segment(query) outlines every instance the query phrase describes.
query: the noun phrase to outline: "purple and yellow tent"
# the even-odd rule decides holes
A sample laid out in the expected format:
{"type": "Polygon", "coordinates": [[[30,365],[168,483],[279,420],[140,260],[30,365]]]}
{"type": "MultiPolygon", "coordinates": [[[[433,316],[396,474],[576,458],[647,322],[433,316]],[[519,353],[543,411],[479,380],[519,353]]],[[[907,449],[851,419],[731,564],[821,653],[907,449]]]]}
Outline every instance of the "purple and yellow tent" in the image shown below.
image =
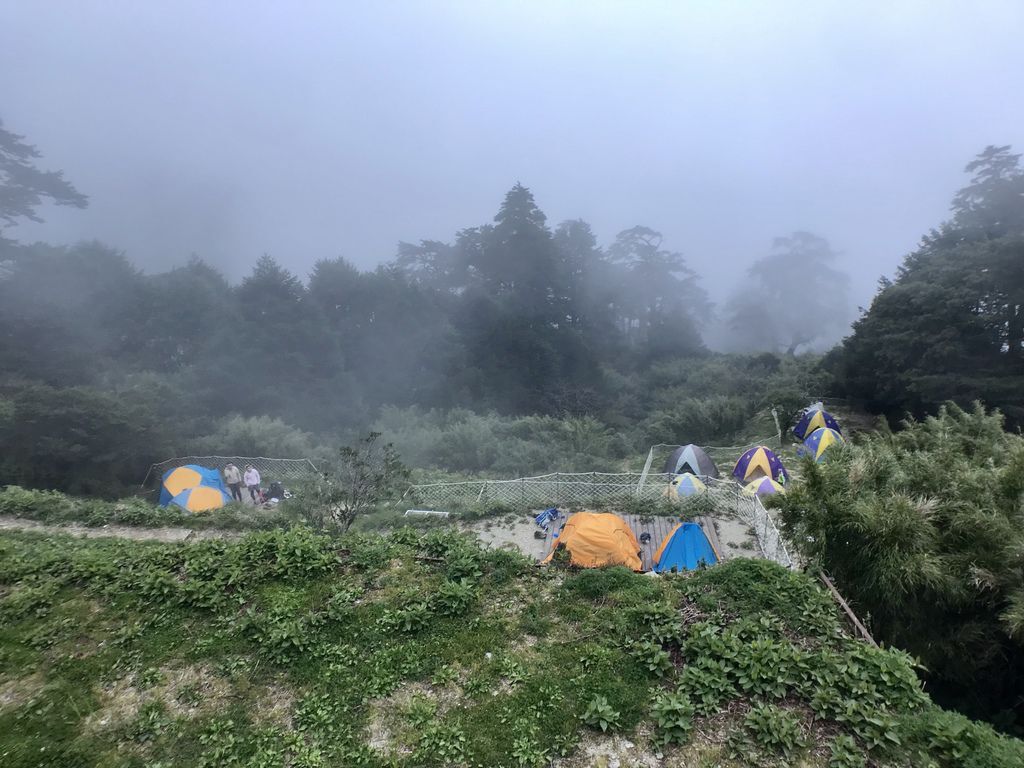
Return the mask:
{"type": "Polygon", "coordinates": [[[767,477],[785,484],[789,479],[789,475],[782,462],[775,453],[765,446],[757,446],[748,450],[739,458],[732,473],[735,479],[743,483],[762,477],[767,477]]]}

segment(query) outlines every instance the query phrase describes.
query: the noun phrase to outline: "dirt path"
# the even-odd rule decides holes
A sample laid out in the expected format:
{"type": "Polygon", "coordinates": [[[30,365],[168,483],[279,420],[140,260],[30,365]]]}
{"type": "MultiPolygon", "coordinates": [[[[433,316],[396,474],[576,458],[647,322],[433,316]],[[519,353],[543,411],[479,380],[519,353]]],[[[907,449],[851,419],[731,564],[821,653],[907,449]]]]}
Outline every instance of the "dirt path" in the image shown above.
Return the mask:
{"type": "Polygon", "coordinates": [[[176,527],[165,527],[149,528],[113,525],[98,527],[91,527],[78,524],[58,525],[50,525],[31,520],[8,516],[0,516],[0,530],[31,531],[48,534],[63,534],[83,538],[120,538],[139,541],[176,542],[226,538],[238,538],[243,532],[210,529],[198,530],[176,527]]]}

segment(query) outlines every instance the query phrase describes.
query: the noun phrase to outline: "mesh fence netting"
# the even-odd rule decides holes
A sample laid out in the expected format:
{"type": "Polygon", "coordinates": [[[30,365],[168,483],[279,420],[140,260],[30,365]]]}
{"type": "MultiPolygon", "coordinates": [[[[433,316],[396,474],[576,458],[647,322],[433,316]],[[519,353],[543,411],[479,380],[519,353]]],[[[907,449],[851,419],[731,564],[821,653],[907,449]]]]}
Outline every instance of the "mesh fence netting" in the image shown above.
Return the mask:
{"type": "Polygon", "coordinates": [[[316,479],[320,472],[311,460],[305,458],[299,459],[286,459],[262,457],[222,456],[187,456],[173,458],[151,465],[141,487],[150,490],[159,487],[161,478],[167,470],[186,465],[196,465],[223,470],[227,464],[232,463],[244,470],[247,465],[252,465],[260,472],[262,485],[277,481],[286,486],[290,483],[316,479]]]}
{"type": "MultiPolygon", "coordinates": [[[[669,485],[674,475],[661,473],[558,473],[507,480],[479,480],[411,485],[403,498],[410,504],[442,510],[482,503],[499,503],[520,508],[541,509],[549,507],[603,507],[635,501],[657,501],[669,499],[669,485]]],[[[763,556],[789,568],[794,564],[775,522],[759,497],[744,494],[740,485],[730,480],[709,479],[704,480],[707,487],[705,493],[680,500],[679,509],[681,515],[693,510],[714,517],[734,517],[747,524],[752,529],[763,556]]]]}

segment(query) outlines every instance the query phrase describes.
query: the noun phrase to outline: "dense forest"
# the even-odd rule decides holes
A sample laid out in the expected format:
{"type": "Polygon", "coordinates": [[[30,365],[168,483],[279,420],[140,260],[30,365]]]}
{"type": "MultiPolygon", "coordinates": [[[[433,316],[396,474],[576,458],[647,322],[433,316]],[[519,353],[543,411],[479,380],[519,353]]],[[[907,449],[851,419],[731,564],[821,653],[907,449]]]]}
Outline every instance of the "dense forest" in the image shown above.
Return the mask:
{"type": "MultiPolygon", "coordinates": [[[[185,453],[315,456],[372,427],[407,446],[414,464],[453,471],[510,473],[559,469],[608,469],[652,442],[739,440],[753,414],[775,404],[788,418],[812,395],[844,396],[892,419],[933,412],[946,400],[1000,407],[1015,426],[1024,415],[1024,202],[1024,174],[1009,147],[989,147],[966,168],[974,177],[954,198],[951,218],[925,237],[892,281],[883,280],[878,294],[839,347],[817,356],[846,329],[847,282],[826,239],[803,231],[782,237],[744,273],[731,300],[715,308],[686,259],[650,227],[633,226],[602,247],[586,221],[570,220],[551,227],[530,190],[518,183],[508,191],[492,222],[456,232],[451,242],[400,243],[393,261],[365,273],[343,259],[319,261],[305,281],[265,254],[238,285],[198,257],[165,273],[143,274],[128,255],[97,241],[67,247],[0,240],[0,482],[112,495],[140,480],[151,462],[185,453]],[[708,350],[707,338],[733,353],[708,350]]],[[[59,174],[37,170],[38,152],[21,137],[3,130],[0,139],[6,182],[0,219],[7,225],[36,217],[43,200],[84,207],[88,200],[59,174]]]]}

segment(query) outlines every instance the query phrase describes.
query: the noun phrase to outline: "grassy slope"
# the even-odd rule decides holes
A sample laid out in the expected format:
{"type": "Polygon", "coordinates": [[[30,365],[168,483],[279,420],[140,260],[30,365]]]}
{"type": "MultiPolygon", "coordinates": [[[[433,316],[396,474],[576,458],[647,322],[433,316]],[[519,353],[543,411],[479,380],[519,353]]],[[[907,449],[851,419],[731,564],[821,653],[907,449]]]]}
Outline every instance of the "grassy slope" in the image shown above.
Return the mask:
{"type": "Polygon", "coordinates": [[[298,530],[252,534],[238,541],[175,545],[9,534],[0,536],[0,765],[15,766],[543,765],[562,754],[560,765],[606,764],[617,755],[625,765],[862,765],[866,752],[874,765],[1007,766],[1024,765],[1023,745],[934,707],[920,691],[908,659],[898,652],[877,651],[846,637],[830,599],[810,579],[762,561],[739,560],[687,577],[650,578],[618,569],[573,573],[539,568],[512,552],[486,552],[449,531],[331,539],[298,530]]]}

